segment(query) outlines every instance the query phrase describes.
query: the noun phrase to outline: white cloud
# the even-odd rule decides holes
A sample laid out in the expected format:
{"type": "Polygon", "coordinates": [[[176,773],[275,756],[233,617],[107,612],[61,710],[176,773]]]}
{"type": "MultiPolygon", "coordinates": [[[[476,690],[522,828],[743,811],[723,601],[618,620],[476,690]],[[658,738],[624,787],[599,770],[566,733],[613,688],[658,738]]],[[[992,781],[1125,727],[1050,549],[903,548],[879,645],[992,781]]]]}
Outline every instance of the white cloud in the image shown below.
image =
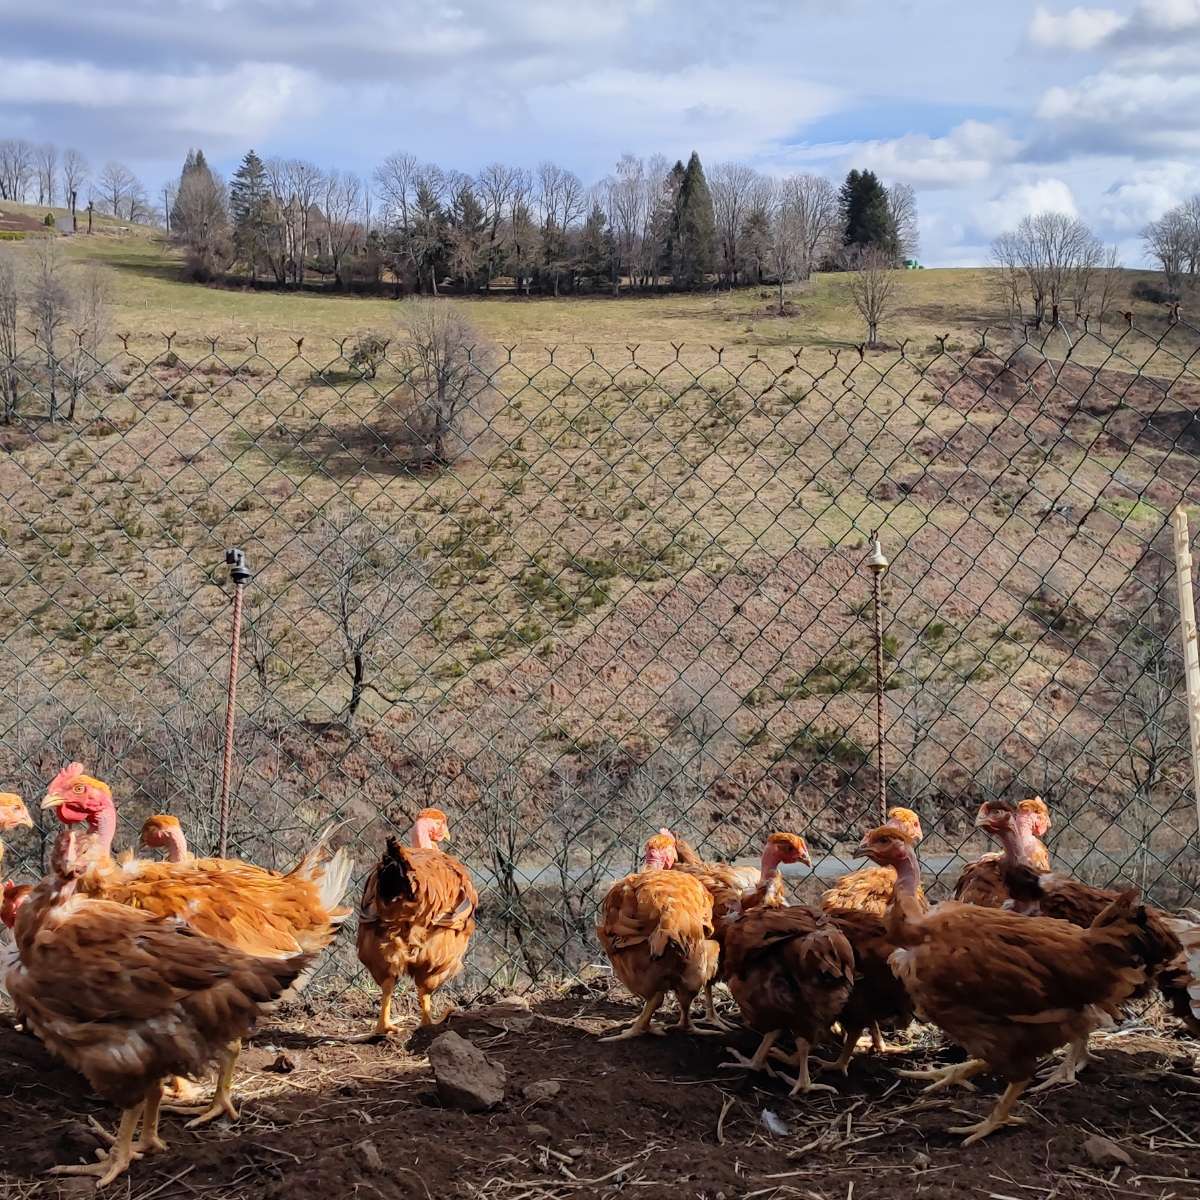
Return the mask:
{"type": "Polygon", "coordinates": [[[1015,184],[996,197],[977,206],[975,212],[976,221],[988,239],[1016,226],[1024,217],[1045,211],[1061,212],[1073,216],[1079,215],[1070,184],[1059,178],[1043,178],[1015,184]]]}
{"type": "Polygon", "coordinates": [[[998,166],[1012,160],[1019,148],[1018,143],[1003,130],[994,124],[970,120],[960,124],[943,137],[932,137],[922,134],[909,134],[885,141],[855,143],[847,152],[847,163],[868,167],[888,180],[910,183],[917,188],[951,188],[987,180],[998,166]]]}
{"type": "Polygon", "coordinates": [[[1029,29],[1029,39],[1036,46],[1043,49],[1062,49],[1079,52],[1093,50],[1125,23],[1125,18],[1111,9],[1076,6],[1062,13],[1055,13],[1040,5],[1035,11],[1029,29]]]}
{"type": "Polygon", "coordinates": [[[305,72],[284,64],[247,62],[227,71],[180,74],[107,69],[87,62],[64,63],[43,60],[0,58],[0,103],[43,105],[69,105],[92,110],[153,110],[156,122],[182,134],[255,137],[272,130],[285,116],[293,118],[309,111],[316,82],[305,72]]]}

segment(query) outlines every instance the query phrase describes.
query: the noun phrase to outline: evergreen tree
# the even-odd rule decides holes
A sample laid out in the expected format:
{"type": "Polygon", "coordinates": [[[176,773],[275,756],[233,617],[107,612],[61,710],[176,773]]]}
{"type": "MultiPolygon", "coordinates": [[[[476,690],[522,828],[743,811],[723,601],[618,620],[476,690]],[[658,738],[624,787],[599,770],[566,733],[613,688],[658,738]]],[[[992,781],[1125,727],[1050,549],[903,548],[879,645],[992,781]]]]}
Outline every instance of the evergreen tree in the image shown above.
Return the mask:
{"type": "Polygon", "coordinates": [[[617,249],[612,231],[608,228],[606,214],[597,202],[592,208],[581,232],[576,262],[576,271],[580,278],[595,287],[616,283],[617,249]]]}
{"type": "Polygon", "coordinates": [[[694,150],[680,180],[676,196],[671,231],[671,273],[674,287],[691,290],[701,287],[716,264],[716,225],[712,199],[698,154],[694,150]]]}
{"type": "Polygon", "coordinates": [[[853,169],[848,174],[839,193],[839,203],[843,226],[843,245],[859,253],[874,249],[893,261],[897,257],[898,238],[886,190],[874,172],[853,169]]]}
{"type": "Polygon", "coordinates": [[[172,236],[187,248],[187,271],[194,278],[203,281],[213,278],[227,266],[230,255],[228,199],[224,183],[208,166],[202,151],[188,150],[171,213],[172,236]]]}
{"type": "Polygon", "coordinates": [[[465,184],[455,196],[448,218],[448,241],[450,270],[461,280],[463,291],[474,290],[483,264],[484,250],[484,240],[487,224],[486,215],[470,184],[465,184]]]}
{"type": "Polygon", "coordinates": [[[444,273],[447,256],[447,231],[446,216],[427,180],[422,180],[417,189],[414,204],[414,213],[410,236],[410,252],[417,274],[418,291],[424,280],[428,280],[431,293],[437,295],[438,277],[444,273]]]}
{"type": "Polygon", "coordinates": [[[238,260],[249,269],[252,281],[257,282],[258,268],[266,256],[272,213],[270,190],[264,163],[252,149],[245,156],[232,178],[230,189],[230,207],[234,230],[234,243],[238,260]]]}

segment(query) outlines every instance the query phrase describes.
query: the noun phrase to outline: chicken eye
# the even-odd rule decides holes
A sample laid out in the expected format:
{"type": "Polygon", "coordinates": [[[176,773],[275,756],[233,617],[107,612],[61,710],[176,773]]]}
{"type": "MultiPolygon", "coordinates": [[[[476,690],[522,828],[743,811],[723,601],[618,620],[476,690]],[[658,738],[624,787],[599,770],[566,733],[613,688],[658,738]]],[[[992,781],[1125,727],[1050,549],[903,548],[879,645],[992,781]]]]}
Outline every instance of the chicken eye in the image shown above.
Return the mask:
{"type": "Polygon", "coordinates": [[[72,791],[77,794],[82,794],[86,790],[83,784],[77,784],[73,787],[72,791]]]}

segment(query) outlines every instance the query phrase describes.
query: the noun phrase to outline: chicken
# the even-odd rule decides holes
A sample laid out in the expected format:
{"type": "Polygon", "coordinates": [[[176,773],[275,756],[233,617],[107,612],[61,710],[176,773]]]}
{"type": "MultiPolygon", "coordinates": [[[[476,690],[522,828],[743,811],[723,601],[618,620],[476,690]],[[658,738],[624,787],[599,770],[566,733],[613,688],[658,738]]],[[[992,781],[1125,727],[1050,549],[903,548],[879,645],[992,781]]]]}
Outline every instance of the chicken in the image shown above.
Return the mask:
{"type": "Polygon", "coordinates": [[[810,1081],[809,1049],[842,1013],[853,988],[855,963],[852,947],[833,921],[819,909],[802,906],[784,906],[779,899],[779,880],[773,874],[768,880],[763,904],[745,911],[732,910],[722,914],[719,923],[724,975],[747,1023],[761,1035],[761,1043],[749,1061],[736,1054],[734,1063],[723,1063],[721,1067],[745,1066],[752,1070],[763,1070],[777,1040],[786,1033],[795,1038],[796,1052],[790,1060],[798,1069],[790,1094],[836,1089],[810,1081]]]}
{"type": "Polygon", "coordinates": [[[906,987],[918,1015],[936,1025],[972,1056],[967,1062],[932,1071],[900,1072],[907,1077],[934,1080],[927,1091],[963,1082],[986,1070],[1001,1076],[1008,1085],[990,1114],[977,1124],[950,1130],[966,1134],[967,1145],[1018,1119],[1010,1115],[1041,1057],[1097,1029],[1171,957],[1175,950],[1130,891],[1116,898],[1086,930],[1060,921],[946,900],[924,913],[915,899],[920,873],[912,840],[896,829],[881,827],[868,834],[858,852],[897,871],[896,897],[885,918],[890,938],[900,947],[890,958],[893,970],[906,987]]]}
{"type": "Polygon", "coordinates": [[[690,1008],[697,994],[715,978],[720,950],[714,937],[713,898],[697,877],[673,870],[651,869],[627,876],[613,885],[602,903],[597,935],[618,979],[633,993],[645,1001],[641,1014],[627,1030],[602,1040],[622,1040],[660,1031],[652,1027],[652,1019],[668,992],[675,993],[681,1014],[674,1028],[687,1031],[690,1027],[690,1008]]]}
{"type": "MultiPolygon", "coordinates": [[[[1099,914],[1121,894],[1115,891],[1091,886],[1068,876],[1050,872],[1040,873],[1023,863],[1013,863],[1006,868],[1005,881],[1012,898],[1010,904],[1015,912],[1060,919],[1082,927],[1090,926],[1099,914]]],[[[1148,920],[1154,923],[1163,937],[1175,942],[1174,952],[1153,981],[1174,1016],[1183,1022],[1193,1036],[1200,1036],[1200,964],[1190,963],[1185,947],[1200,944],[1200,924],[1179,918],[1157,908],[1147,907],[1148,920]]]]}
{"type": "Polygon", "coordinates": [[[854,957],[854,976],[853,989],[838,1018],[844,1039],[841,1053],[834,1064],[820,1064],[846,1074],[859,1038],[866,1029],[871,1029],[873,1048],[878,1052],[885,1050],[880,1030],[881,1024],[908,1026],[913,1018],[913,1006],[907,991],[891,970],[889,958],[898,947],[889,935],[883,918],[872,913],[849,909],[824,910],[828,917],[850,944],[854,957]]]}
{"type": "MultiPolygon", "coordinates": [[[[353,865],[344,847],[329,859],[323,836],[290,873],[281,874],[235,860],[205,859],[173,864],[136,859],[115,865],[110,854],[118,816],[108,785],[83,773],[82,764],[72,763],[53,779],[42,807],[54,809],[63,825],[84,824],[87,828],[78,854],[78,894],[126,905],[154,915],[184,920],[195,932],[254,956],[289,959],[303,953],[313,957],[328,944],[352,910],[339,906],[353,865]]],[[[230,1089],[239,1047],[231,1045],[221,1064],[216,1096],[192,1124],[204,1124],[223,1114],[237,1120],[230,1089]]],[[[307,972],[294,982],[293,994],[309,979],[307,972]]],[[[57,852],[51,859],[58,870],[57,852]]]]}
{"type": "MultiPolygon", "coordinates": [[[[821,897],[821,906],[825,911],[844,910],[860,911],[882,917],[891,901],[895,882],[895,872],[889,868],[870,866],[840,877],[821,897]]],[[[888,812],[887,825],[907,832],[916,845],[922,840],[923,834],[919,818],[911,809],[893,806],[888,812]]]]}
{"type": "Polygon", "coordinates": [[[382,990],[382,1002],[374,1036],[386,1035],[396,1028],[391,1016],[392,994],[402,974],[410,977],[416,987],[423,1025],[432,1025],[431,997],[443,984],[459,974],[475,925],[478,895],[466,867],[437,846],[449,838],[448,818],[440,809],[426,808],[418,814],[411,835],[411,845],[405,848],[395,837],[388,837],[385,852],[366,880],[360,908],[357,941],[358,956],[382,990]]]}
{"type": "MultiPolygon", "coordinates": [[[[698,879],[715,900],[721,895],[738,896],[755,888],[762,877],[761,868],[739,867],[732,864],[704,862],[687,842],[664,828],[647,840],[644,852],[643,870],[657,869],[674,870],[698,879]]],[[[710,981],[704,985],[705,1023],[720,1031],[733,1028],[716,1013],[712,990],[714,981],[710,981]]]]}
{"type": "MultiPolygon", "coordinates": [[[[2,986],[8,969],[16,965],[20,959],[13,932],[18,912],[33,890],[33,886],[28,884],[18,885],[10,881],[3,883],[2,897],[0,895],[0,921],[6,929],[6,940],[0,941],[0,986],[2,986]]],[[[22,1016],[18,1012],[17,1019],[17,1027],[21,1028],[24,1024],[22,1016]]]]}
{"type": "Polygon", "coordinates": [[[157,814],[147,818],[140,831],[139,840],[147,849],[164,849],[166,853],[166,861],[170,863],[182,863],[194,861],[194,856],[190,853],[185,835],[178,818],[167,814],[157,814]]]}
{"type": "Polygon", "coordinates": [[[1049,871],[1050,865],[1047,851],[1041,839],[1051,826],[1048,808],[1038,796],[1021,801],[1016,807],[1006,800],[989,801],[980,806],[974,826],[1001,840],[1004,849],[999,853],[986,854],[963,869],[955,885],[954,900],[987,907],[1000,907],[1010,898],[1004,880],[1005,864],[1018,859],[1026,861],[1038,871],[1049,871]]]}
{"type": "Polygon", "coordinates": [[[137,1157],[167,1149],[157,1132],[163,1080],[170,1075],[194,1075],[213,1065],[230,1043],[249,1034],[262,1007],[277,998],[300,974],[311,959],[306,953],[279,958],[256,958],[198,934],[176,919],[153,916],[124,905],[84,898],[75,891],[85,863],[61,865],[39,885],[19,913],[15,927],[21,960],[7,972],[6,985],[16,1004],[45,1046],[82,1074],[101,1096],[123,1109],[119,1130],[100,1162],[54,1167],[51,1173],[94,1176],[102,1188],[126,1171],[137,1157]],[[140,1121],[142,1134],[136,1143],[133,1135],[140,1121]]]}
{"type": "MultiPolygon", "coordinates": [[[[20,796],[13,793],[0,793],[0,833],[22,827],[33,828],[33,821],[20,796]]],[[[5,854],[4,842],[0,839],[0,868],[2,868],[5,854]]]]}

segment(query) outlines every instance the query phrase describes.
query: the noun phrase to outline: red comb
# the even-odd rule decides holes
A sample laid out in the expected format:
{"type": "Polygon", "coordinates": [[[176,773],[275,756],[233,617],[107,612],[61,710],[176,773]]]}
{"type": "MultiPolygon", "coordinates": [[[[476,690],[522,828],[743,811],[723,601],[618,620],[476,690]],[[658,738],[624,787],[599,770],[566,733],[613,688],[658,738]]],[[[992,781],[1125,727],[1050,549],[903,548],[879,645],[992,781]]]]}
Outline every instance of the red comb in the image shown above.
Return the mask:
{"type": "Polygon", "coordinates": [[[55,790],[70,783],[71,781],[84,773],[84,765],[79,762],[71,762],[60,771],[51,782],[49,790],[55,790]]]}

